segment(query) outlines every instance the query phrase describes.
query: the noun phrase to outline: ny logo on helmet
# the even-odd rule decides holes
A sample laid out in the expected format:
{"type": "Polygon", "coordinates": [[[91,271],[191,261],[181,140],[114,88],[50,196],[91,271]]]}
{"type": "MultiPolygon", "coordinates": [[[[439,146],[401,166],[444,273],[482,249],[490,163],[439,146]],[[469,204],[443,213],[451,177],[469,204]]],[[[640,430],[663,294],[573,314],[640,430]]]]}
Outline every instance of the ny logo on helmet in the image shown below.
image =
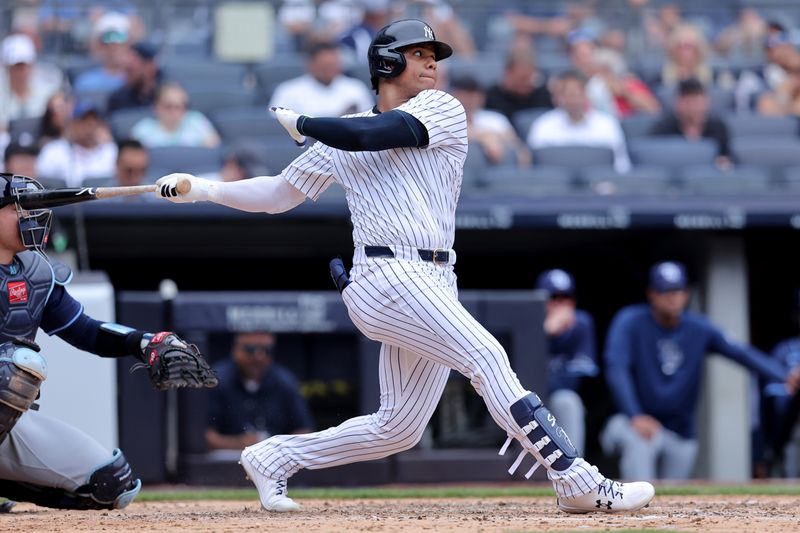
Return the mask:
{"type": "Polygon", "coordinates": [[[434,35],[432,30],[429,26],[425,25],[424,28],[425,37],[432,40],[434,39],[434,35]]]}

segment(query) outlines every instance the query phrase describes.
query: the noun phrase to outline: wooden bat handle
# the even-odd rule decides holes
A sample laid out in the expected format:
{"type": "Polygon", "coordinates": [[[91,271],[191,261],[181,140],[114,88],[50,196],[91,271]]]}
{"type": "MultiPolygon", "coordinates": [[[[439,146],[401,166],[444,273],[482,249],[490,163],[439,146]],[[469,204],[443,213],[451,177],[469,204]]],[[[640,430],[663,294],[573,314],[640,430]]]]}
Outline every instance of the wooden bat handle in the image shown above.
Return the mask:
{"type": "MultiPolygon", "coordinates": [[[[95,198],[100,199],[112,198],[114,197],[135,195],[151,193],[157,190],[158,186],[154,184],[150,185],[132,186],[106,187],[100,187],[95,190],[95,198]]],[[[186,194],[191,191],[191,181],[186,178],[180,178],[177,183],[177,189],[180,194],[186,194]]]]}

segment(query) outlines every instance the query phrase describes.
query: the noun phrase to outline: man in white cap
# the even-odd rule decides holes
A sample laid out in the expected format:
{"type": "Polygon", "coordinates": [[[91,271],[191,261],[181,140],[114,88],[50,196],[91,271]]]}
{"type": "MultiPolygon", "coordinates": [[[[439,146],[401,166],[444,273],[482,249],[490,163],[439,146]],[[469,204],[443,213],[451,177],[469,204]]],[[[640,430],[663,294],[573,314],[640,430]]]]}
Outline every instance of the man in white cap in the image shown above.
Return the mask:
{"type": "Polygon", "coordinates": [[[35,66],[37,57],[35,47],[31,38],[24,34],[13,34],[5,37],[0,45],[0,58],[4,72],[0,79],[0,124],[4,124],[9,121],[24,118],[35,118],[43,115],[49,98],[58,88],[52,80],[48,81],[38,75],[35,66]]]}
{"type": "Polygon", "coordinates": [[[126,81],[124,65],[130,43],[130,20],[126,15],[115,12],[109,12],[101,16],[94,25],[92,32],[92,51],[99,58],[101,65],[80,74],[75,81],[73,88],[76,93],[82,93],[111,92],[121,87],[126,81]]]}

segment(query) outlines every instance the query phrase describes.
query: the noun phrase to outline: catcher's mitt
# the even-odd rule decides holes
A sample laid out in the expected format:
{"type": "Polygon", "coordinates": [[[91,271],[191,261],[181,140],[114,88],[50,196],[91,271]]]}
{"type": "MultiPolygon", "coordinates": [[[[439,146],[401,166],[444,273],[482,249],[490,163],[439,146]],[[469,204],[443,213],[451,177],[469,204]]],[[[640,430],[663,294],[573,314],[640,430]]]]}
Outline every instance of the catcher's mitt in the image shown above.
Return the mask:
{"type": "Polygon", "coordinates": [[[215,387],[218,382],[217,377],[195,345],[186,343],[173,332],[160,332],[155,334],[143,350],[142,361],[131,368],[131,372],[143,368],[147,369],[152,383],[156,389],[162,390],[187,387],[192,388],[215,387]]]}

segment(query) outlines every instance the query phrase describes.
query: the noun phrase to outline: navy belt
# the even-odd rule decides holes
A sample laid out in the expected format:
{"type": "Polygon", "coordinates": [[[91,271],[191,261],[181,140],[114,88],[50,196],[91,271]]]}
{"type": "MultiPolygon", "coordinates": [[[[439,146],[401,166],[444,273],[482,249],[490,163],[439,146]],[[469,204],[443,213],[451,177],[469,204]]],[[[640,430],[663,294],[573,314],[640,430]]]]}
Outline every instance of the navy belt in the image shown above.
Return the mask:
{"type": "MultiPolygon", "coordinates": [[[[434,263],[435,265],[448,264],[450,259],[450,254],[448,250],[440,249],[431,250],[429,249],[417,249],[417,251],[421,260],[434,263]]],[[[364,251],[366,256],[371,258],[378,257],[383,257],[394,258],[395,255],[391,248],[386,246],[364,246],[364,251]]]]}

